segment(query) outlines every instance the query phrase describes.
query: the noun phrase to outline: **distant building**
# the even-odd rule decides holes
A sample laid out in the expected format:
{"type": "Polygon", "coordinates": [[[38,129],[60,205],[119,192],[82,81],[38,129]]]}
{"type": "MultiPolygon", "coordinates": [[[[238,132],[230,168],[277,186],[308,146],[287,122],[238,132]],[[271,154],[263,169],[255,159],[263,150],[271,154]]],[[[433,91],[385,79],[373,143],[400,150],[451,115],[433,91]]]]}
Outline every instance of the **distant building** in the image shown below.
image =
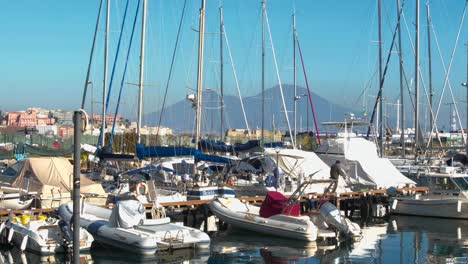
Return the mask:
{"type": "Polygon", "coordinates": [[[44,115],[37,111],[37,109],[31,108],[26,111],[12,112],[8,112],[6,116],[2,121],[2,125],[17,127],[34,127],[38,125],[52,125],[55,123],[55,119],[51,118],[47,115],[44,115]]]}
{"type": "MultiPolygon", "coordinates": [[[[247,129],[228,129],[226,132],[226,137],[241,138],[246,138],[250,137],[259,138],[261,137],[261,129],[252,130],[248,131],[247,129]]],[[[281,140],[282,135],[280,131],[276,130],[273,134],[273,132],[269,130],[264,130],[264,137],[267,138],[273,138],[274,141],[279,140],[281,140]]]]}
{"type": "MultiPolygon", "coordinates": [[[[102,115],[100,114],[93,114],[90,118],[89,122],[90,121],[94,126],[100,126],[102,123],[102,115]]],[[[107,114],[105,117],[106,126],[113,123],[114,121],[114,115],[112,114],[107,114]]],[[[116,117],[116,124],[119,125],[120,125],[121,114],[117,114],[116,117]]]]}
{"type": "MultiPolygon", "coordinates": [[[[153,127],[146,126],[142,127],[140,132],[141,132],[142,135],[156,135],[158,132],[158,128],[157,126],[153,127]]],[[[173,135],[173,131],[171,128],[165,127],[160,127],[159,130],[159,135],[162,136],[173,135]]],[[[135,131],[136,133],[136,129],[135,127],[135,131]]]]}
{"type": "Polygon", "coordinates": [[[36,126],[37,132],[38,134],[45,135],[57,135],[57,126],[55,125],[38,125],[36,126]]]}
{"type": "Polygon", "coordinates": [[[59,109],[55,110],[51,110],[50,112],[51,116],[57,120],[57,124],[60,125],[73,125],[73,112],[71,111],[67,111],[59,109]]]}
{"type": "Polygon", "coordinates": [[[74,130],[73,126],[58,126],[57,129],[57,136],[63,139],[65,139],[73,136],[74,132],[74,130]]]}

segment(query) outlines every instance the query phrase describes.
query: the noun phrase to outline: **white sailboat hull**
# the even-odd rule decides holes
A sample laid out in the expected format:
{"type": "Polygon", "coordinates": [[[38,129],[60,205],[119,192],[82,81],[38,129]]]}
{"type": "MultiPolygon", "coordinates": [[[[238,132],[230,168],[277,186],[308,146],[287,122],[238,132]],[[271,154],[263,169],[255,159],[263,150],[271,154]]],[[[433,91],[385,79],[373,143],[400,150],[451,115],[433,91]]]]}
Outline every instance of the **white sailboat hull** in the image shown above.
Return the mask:
{"type": "Polygon", "coordinates": [[[468,219],[468,200],[466,199],[447,198],[437,199],[427,199],[405,198],[397,198],[393,201],[391,213],[395,214],[414,215],[419,216],[438,217],[449,218],[468,219]]]}

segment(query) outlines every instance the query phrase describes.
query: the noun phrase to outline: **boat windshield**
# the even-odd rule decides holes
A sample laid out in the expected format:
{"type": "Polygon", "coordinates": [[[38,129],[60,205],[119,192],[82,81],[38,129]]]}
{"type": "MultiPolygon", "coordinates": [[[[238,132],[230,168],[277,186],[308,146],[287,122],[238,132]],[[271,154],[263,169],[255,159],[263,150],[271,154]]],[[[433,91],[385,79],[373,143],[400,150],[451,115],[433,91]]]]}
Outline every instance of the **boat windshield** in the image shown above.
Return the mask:
{"type": "Polygon", "coordinates": [[[454,177],[452,178],[455,183],[459,188],[459,189],[463,191],[467,191],[468,189],[468,177],[454,177]]]}

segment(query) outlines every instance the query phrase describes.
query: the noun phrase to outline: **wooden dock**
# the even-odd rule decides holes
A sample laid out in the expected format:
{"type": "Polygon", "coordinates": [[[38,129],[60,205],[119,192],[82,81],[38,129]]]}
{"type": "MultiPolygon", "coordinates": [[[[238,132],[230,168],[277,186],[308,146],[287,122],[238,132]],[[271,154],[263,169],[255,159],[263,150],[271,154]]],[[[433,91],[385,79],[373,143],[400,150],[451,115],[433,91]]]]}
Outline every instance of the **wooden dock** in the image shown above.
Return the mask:
{"type": "MultiPolygon", "coordinates": [[[[326,194],[312,193],[303,195],[299,202],[306,202],[312,199],[316,200],[319,199],[334,199],[338,207],[341,201],[347,201],[359,199],[370,196],[386,196],[386,192],[385,188],[380,190],[374,190],[354,192],[350,192],[340,193],[336,195],[330,194],[326,194]]],[[[211,200],[186,200],[188,201],[169,202],[161,203],[161,205],[167,209],[188,209],[186,210],[194,209],[198,207],[210,204],[211,200]]],[[[4,217],[13,214],[15,215],[27,213],[32,214],[48,214],[54,212],[56,208],[51,208],[39,209],[31,208],[33,209],[16,210],[0,209],[0,217],[4,217]]],[[[242,201],[250,203],[259,204],[265,199],[265,196],[239,196],[241,197],[235,197],[242,201]]],[[[411,187],[407,188],[402,188],[398,189],[398,192],[415,193],[424,192],[428,191],[428,187],[411,187]]],[[[152,208],[152,204],[145,204],[146,209],[152,208]]],[[[111,205],[107,205],[108,208],[113,206],[111,205]]]]}

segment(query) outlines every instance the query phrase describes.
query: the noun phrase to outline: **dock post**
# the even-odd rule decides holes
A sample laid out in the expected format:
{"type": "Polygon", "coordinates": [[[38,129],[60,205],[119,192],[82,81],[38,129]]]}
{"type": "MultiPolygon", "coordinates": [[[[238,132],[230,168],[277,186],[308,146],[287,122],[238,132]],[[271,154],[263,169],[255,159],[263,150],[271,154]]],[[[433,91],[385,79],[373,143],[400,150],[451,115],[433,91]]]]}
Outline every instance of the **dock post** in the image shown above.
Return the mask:
{"type": "Polygon", "coordinates": [[[79,110],[74,111],[74,142],[73,146],[74,150],[73,161],[74,159],[73,166],[73,214],[72,218],[73,224],[73,263],[80,263],[80,178],[81,156],[81,134],[82,112],[79,110]]]}
{"type": "Polygon", "coordinates": [[[188,226],[188,221],[189,209],[188,206],[186,210],[184,210],[184,226],[188,226]]]}

